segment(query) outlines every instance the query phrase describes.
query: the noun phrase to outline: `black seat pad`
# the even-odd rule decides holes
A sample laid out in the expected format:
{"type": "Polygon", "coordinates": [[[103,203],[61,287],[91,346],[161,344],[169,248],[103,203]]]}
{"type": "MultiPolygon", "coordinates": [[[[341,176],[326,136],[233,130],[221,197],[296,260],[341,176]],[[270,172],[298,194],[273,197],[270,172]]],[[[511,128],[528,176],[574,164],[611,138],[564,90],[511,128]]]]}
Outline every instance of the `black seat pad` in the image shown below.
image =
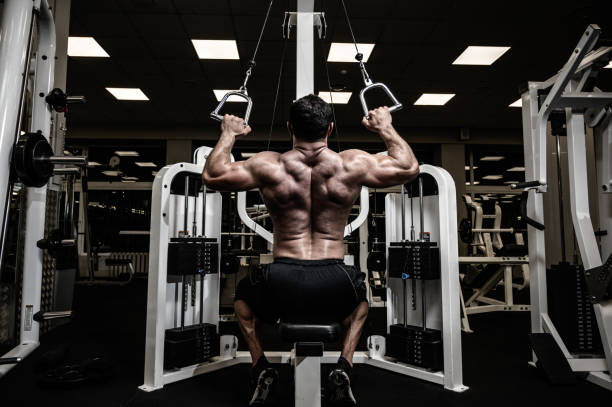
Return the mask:
{"type": "Polygon", "coordinates": [[[335,342],[339,339],[340,327],[339,323],[305,323],[281,322],[279,329],[281,337],[285,342],[322,342],[326,343],[335,342]]]}

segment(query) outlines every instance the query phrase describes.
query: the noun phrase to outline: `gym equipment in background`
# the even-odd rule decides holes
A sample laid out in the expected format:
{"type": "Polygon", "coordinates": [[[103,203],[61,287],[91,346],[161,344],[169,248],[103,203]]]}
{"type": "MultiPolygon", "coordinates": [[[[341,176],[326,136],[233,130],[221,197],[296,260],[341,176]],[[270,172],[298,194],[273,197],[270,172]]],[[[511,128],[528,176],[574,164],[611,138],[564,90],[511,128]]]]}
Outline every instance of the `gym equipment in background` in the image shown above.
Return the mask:
{"type": "Polygon", "coordinates": [[[609,147],[612,139],[612,113],[609,106],[612,102],[612,93],[602,91],[594,84],[599,70],[607,65],[612,58],[612,47],[605,45],[596,48],[602,30],[594,24],[587,27],[566,63],[557,74],[543,82],[529,82],[521,97],[522,103],[526,182],[517,184],[516,189],[525,189],[524,196],[530,198],[525,203],[525,217],[528,222],[529,262],[531,274],[532,340],[534,355],[544,371],[563,381],[578,372],[585,373],[587,380],[612,391],[612,299],[611,292],[612,266],[610,258],[612,251],[612,218],[609,213],[612,202],[612,167],[609,147]],[[546,151],[549,121],[556,110],[565,115],[565,125],[567,136],[570,205],[574,231],[584,272],[572,271],[575,277],[583,276],[591,305],[597,324],[597,331],[602,343],[603,353],[582,354],[571,351],[549,312],[545,237],[544,230],[536,225],[545,223],[543,195],[547,190],[547,156],[546,151]],[[599,225],[600,233],[594,232],[589,203],[589,199],[585,127],[591,127],[596,136],[599,225]]]}
{"type": "MultiPolygon", "coordinates": [[[[0,378],[39,346],[41,323],[53,315],[42,310],[41,299],[43,276],[43,252],[36,244],[44,238],[47,209],[47,181],[55,172],[55,164],[67,164],[86,165],[86,157],[74,157],[54,156],[50,143],[52,116],[64,110],[67,103],[85,101],[82,97],[69,97],[53,86],[56,58],[56,37],[54,20],[47,0],[36,0],[32,2],[17,0],[5,0],[0,27],[0,113],[0,160],[13,171],[0,171],[0,190],[5,195],[0,198],[0,211],[2,218],[0,241],[0,267],[6,261],[7,235],[11,198],[18,182],[28,187],[23,239],[21,243],[23,248],[23,279],[21,284],[19,330],[15,347],[0,358],[0,378]],[[27,123],[24,112],[31,103],[31,122],[27,123]],[[31,60],[36,65],[30,69],[31,60]]],[[[50,248],[54,246],[52,238],[46,245],[50,248]]],[[[57,195],[53,192],[50,196],[51,203],[57,195]]]]}
{"type": "Polygon", "coordinates": [[[493,208],[492,213],[484,213],[484,204],[474,201],[470,195],[463,195],[463,199],[466,205],[468,216],[460,221],[459,236],[463,242],[469,244],[470,256],[460,256],[459,261],[466,269],[462,276],[462,329],[466,332],[472,332],[469,322],[469,315],[488,312],[509,311],[530,311],[530,304],[515,304],[514,289],[520,291],[528,287],[530,278],[528,264],[527,247],[524,243],[523,234],[527,230],[512,228],[502,228],[502,212],[500,206],[494,201],[490,201],[493,208]],[[493,297],[489,295],[497,286],[504,286],[503,299],[493,297]],[[515,244],[503,244],[501,233],[513,234],[515,244]],[[515,268],[518,276],[522,279],[522,283],[514,283],[515,268]],[[492,227],[484,227],[484,221],[493,221],[492,227]],[[471,294],[464,298],[464,290],[470,290],[471,294]]]}

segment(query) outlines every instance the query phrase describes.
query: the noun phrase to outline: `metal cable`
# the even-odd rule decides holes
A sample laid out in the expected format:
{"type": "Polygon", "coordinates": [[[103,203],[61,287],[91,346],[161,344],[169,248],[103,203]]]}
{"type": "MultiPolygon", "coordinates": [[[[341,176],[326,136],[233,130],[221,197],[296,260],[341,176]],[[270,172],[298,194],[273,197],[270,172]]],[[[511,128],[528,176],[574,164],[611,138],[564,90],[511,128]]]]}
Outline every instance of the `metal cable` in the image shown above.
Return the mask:
{"type": "Polygon", "coordinates": [[[344,0],[341,0],[344,12],[348,27],[349,27],[350,33],[353,40],[354,45],[357,52],[358,54],[359,52],[358,47],[352,27],[348,14],[346,6],[344,0]]]}
{"type": "Polygon", "coordinates": [[[268,7],[263,25],[258,38],[257,44],[250,62],[254,62],[264,33],[271,10],[274,0],[271,0],[268,7]]]}
{"type": "Polygon", "coordinates": [[[271,120],[269,133],[268,137],[267,148],[268,152],[270,150],[271,138],[274,125],[275,117],[277,108],[277,104],[280,87],[282,81],[282,77],[285,59],[286,47],[287,40],[285,39],[283,42],[283,46],[281,55],[281,59],[278,76],[276,90],[273,107],[272,116],[271,120]]]}
{"type": "Polygon", "coordinates": [[[334,123],[334,129],[336,136],[336,140],[338,152],[339,153],[340,151],[339,132],[336,118],[332,92],[329,72],[327,59],[325,62],[325,67],[327,79],[328,89],[330,97],[330,104],[331,106],[334,123]]]}

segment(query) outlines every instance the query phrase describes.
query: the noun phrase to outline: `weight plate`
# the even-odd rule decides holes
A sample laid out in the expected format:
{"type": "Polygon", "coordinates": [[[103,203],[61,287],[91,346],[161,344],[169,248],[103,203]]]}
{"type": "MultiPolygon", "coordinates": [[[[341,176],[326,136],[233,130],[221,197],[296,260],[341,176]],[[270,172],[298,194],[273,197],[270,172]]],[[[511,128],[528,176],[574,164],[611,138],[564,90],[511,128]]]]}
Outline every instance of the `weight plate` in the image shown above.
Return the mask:
{"type": "Polygon", "coordinates": [[[41,133],[27,133],[20,136],[13,152],[13,168],[20,182],[29,187],[40,187],[46,184],[53,173],[54,165],[48,161],[37,160],[37,158],[48,157],[53,156],[53,151],[49,143],[41,133]]]}

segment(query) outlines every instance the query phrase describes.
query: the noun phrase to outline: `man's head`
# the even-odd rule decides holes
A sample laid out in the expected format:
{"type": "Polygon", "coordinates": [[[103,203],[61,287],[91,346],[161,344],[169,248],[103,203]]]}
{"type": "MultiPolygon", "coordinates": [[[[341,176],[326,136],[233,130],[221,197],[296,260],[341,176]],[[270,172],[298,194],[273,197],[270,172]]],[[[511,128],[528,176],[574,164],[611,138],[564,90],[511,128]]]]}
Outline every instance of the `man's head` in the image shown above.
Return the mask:
{"type": "Polygon", "coordinates": [[[288,124],[289,130],[296,139],[309,142],[325,139],[330,133],[333,126],[332,120],[333,116],[330,105],[317,96],[310,94],[297,100],[291,105],[290,114],[290,120],[288,124]]]}

